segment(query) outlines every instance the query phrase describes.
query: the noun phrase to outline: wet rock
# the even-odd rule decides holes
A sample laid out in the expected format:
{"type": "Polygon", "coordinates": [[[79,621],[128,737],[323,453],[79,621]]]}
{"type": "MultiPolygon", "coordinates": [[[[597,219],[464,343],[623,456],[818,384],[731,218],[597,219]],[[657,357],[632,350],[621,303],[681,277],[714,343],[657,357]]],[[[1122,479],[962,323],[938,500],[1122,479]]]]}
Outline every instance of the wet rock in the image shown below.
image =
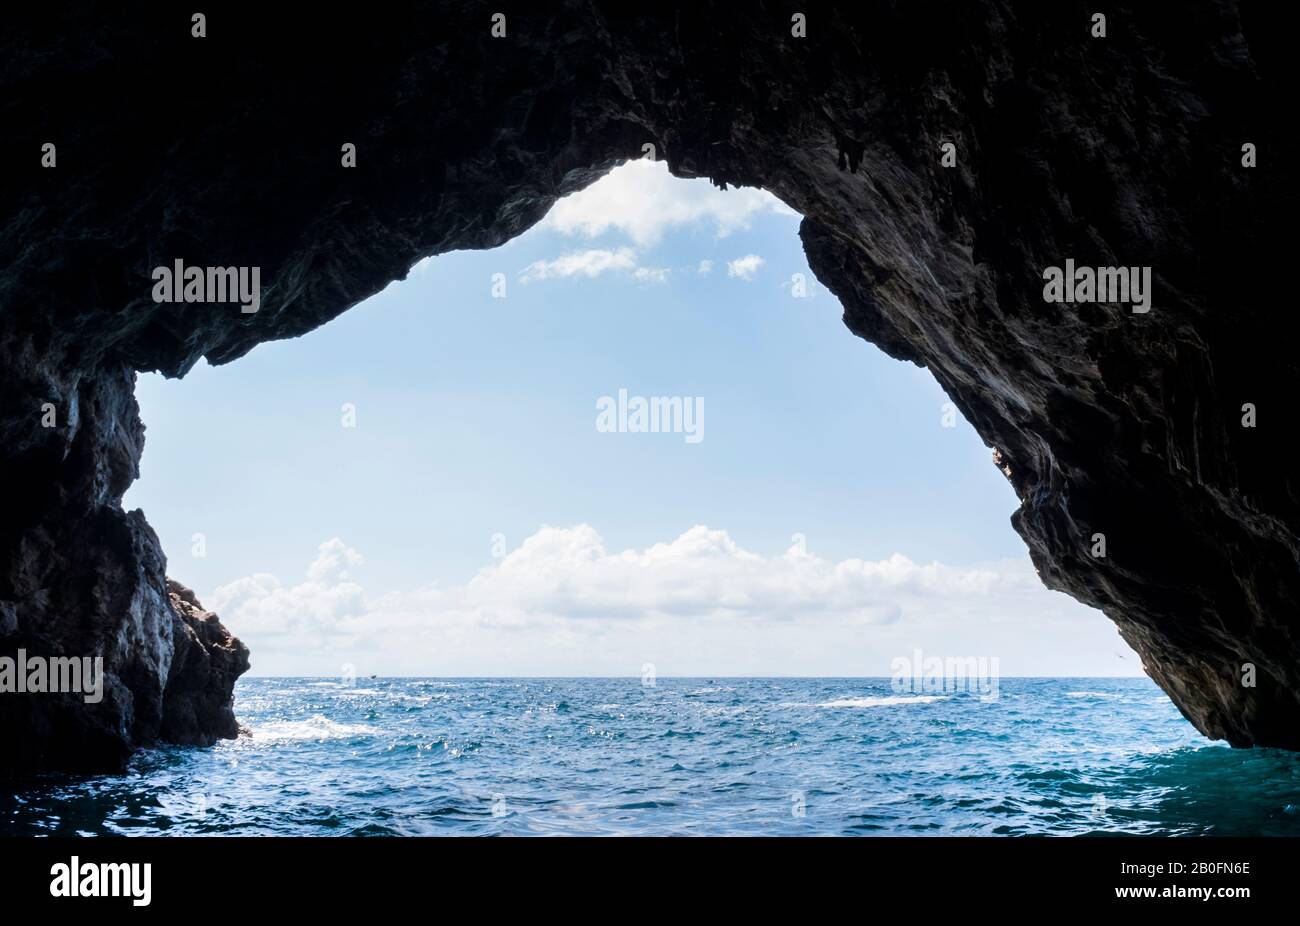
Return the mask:
{"type": "Polygon", "coordinates": [[[191,590],[170,579],[168,583],[169,601],[179,621],[174,629],[174,653],[164,694],[161,735],[164,740],[175,743],[207,746],[222,738],[234,738],[240,730],[233,711],[233,687],[239,676],[249,669],[249,652],[246,646],[230,634],[215,614],[204,610],[191,590]]]}

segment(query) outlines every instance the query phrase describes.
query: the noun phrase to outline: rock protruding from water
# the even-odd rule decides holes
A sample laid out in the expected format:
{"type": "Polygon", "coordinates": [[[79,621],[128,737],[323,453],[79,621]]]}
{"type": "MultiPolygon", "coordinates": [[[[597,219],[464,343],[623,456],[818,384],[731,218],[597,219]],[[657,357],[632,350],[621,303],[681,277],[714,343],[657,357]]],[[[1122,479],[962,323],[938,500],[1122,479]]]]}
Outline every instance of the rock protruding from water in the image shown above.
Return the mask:
{"type": "Polygon", "coordinates": [[[239,676],[249,669],[249,649],[222,625],[216,614],[204,610],[191,590],[169,578],[168,583],[169,600],[178,619],[174,632],[175,649],[164,695],[163,718],[160,734],[165,741],[190,745],[210,745],[220,738],[233,738],[240,732],[233,710],[233,687],[239,676]]]}

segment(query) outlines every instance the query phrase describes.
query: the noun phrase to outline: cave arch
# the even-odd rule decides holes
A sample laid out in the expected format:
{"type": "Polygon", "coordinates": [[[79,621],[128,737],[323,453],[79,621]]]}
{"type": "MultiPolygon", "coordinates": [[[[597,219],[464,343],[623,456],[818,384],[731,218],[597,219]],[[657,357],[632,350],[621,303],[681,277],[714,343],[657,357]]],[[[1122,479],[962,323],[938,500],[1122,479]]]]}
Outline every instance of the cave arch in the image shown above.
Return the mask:
{"type": "Polygon", "coordinates": [[[11,767],[108,767],[158,735],[199,743],[222,733],[220,684],[238,664],[238,648],[219,634],[195,650],[210,624],[169,598],[162,551],[142,515],[120,508],[144,439],[131,390],[136,369],[181,376],[201,358],[226,364],[263,341],[298,336],[370,296],[427,254],[498,245],[538,221],[554,201],[653,144],[675,175],[766,188],[806,217],[800,231],[812,270],[843,304],[848,328],[896,357],[925,365],[1007,466],[1022,506],[1013,519],[1046,583],[1105,611],[1187,717],[1208,737],[1300,749],[1300,646],[1295,629],[1300,491],[1289,458],[1294,322],[1276,304],[1272,273],[1291,259],[1278,235],[1297,198],[1281,152],[1294,150],[1294,125],[1277,117],[1286,88],[1269,8],[1207,1],[1194,14],[1157,4],[1121,4],[1110,13],[1110,37],[1092,39],[1081,6],[987,1],[960,6],[926,2],[840,10],[805,4],[806,35],[791,35],[792,3],[759,3],[742,16],[723,3],[644,11],[596,2],[510,12],[508,35],[494,39],[485,5],[413,4],[372,11],[364,22],[317,10],[308,18],[264,11],[210,14],[207,38],[191,37],[186,14],[128,10],[108,20],[31,11],[10,22],[0,303],[0,477],[17,491],[0,530],[0,641],[103,649],[111,680],[103,709],[0,703],[0,730],[24,747],[5,760],[11,767]],[[1154,309],[1141,317],[1112,308],[1043,304],[1040,271],[1069,257],[1082,264],[1153,267],[1154,309]],[[261,307],[250,314],[152,302],[150,269],[177,257],[198,265],[260,267],[261,307]],[[1106,533],[1107,557],[1092,557],[1086,538],[1106,533]],[[1242,425],[1243,403],[1260,407],[1257,427],[1242,425]],[[42,166],[42,145],[58,144],[57,167],[42,166]],[[1257,146],[1258,167],[1241,163],[1243,141],[1257,146]],[[342,165],[343,144],[355,144],[355,168],[342,165]],[[942,164],[942,145],[955,144],[956,165],[942,164]],[[57,426],[41,424],[45,406],[57,409],[57,426]]]}
{"type": "Polygon", "coordinates": [[[722,192],[641,158],[557,205],[543,222],[501,248],[422,259],[403,280],[304,337],[260,346],[235,364],[197,367],[181,381],[141,375],[136,392],[148,435],[140,471],[123,504],[143,508],[169,556],[168,574],[193,589],[252,650],[252,674],[336,678],[345,664],[386,676],[620,676],[652,660],[664,676],[889,676],[892,657],[915,649],[999,654],[1003,676],[1131,674],[1137,665],[1104,619],[1045,589],[1017,591],[1035,576],[1006,518],[1016,505],[982,443],[924,370],[893,360],[843,330],[840,306],[816,284],[796,299],[791,275],[811,280],[796,231],[800,219],[757,190],[722,192]],[[337,579],[304,570],[328,545],[365,558],[337,579]],[[641,407],[651,431],[658,397],[665,398],[663,435],[612,436],[641,407]],[[619,570],[617,555],[650,556],[652,544],[679,566],[619,570]],[[488,617],[454,634],[440,632],[484,608],[488,617]],[[816,596],[798,592],[826,567],[816,596]],[[787,590],[779,619],[769,609],[781,589],[787,590]],[[517,630],[496,635],[491,628],[507,618],[517,630]],[[393,614],[420,614],[418,631],[393,614]],[[952,584],[974,592],[958,603],[952,584]],[[908,576],[934,592],[917,595],[908,576]],[[746,254],[762,267],[745,275],[746,254]]]}

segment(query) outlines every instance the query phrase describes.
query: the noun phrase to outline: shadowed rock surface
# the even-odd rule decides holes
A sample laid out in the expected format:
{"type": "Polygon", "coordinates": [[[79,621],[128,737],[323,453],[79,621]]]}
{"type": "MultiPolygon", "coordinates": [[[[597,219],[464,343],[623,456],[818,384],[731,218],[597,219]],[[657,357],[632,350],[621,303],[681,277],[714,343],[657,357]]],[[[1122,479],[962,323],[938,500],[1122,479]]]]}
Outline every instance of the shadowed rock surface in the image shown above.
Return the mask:
{"type": "Polygon", "coordinates": [[[1089,36],[1092,9],[1078,2],[905,2],[832,8],[805,3],[659,5],[642,14],[625,4],[397,4],[347,16],[318,9],[309,17],[209,10],[207,38],[191,38],[190,13],[175,9],[8,14],[0,29],[0,106],[6,130],[0,203],[0,472],[9,500],[0,531],[0,649],[104,655],[110,682],[99,708],[51,699],[26,708],[0,694],[1,768],[118,767],[132,748],[160,738],[193,743],[235,734],[229,694],[247,654],[187,592],[167,587],[164,556],[142,513],[121,510],[144,443],[133,392],[135,370],[182,376],[200,359],[230,363],[263,341],[300,336],[381,289],[425,255],[498,245],[537,222],[554,201],[651,145],[675,175],[766,188],[805,216],[801,236],[813,271],[843,302],[848,328],[898,358],[927,366],[991,448],[1022,502],[1012,518],[1045,582],[1105,611],[1187,717],[1209,737],[1300,749],[1300,511],[1290,445],[1297,374],[1290,303],[1278,300],[1273,275],[1286,271],[1297,197],[1287,158],[1296,146],[1282,28],[1266,3],[1111,3],[1106,39],[1089,36]],[[1139,316],[1123,305],[1045,304],[1042,269],[1070,258],[1079,264],[1153,267],[1153,311],[1139,316]],[[155,304],[150,271],[179,259],[191,265],[260,267],[262,306],[155,304]],[[507,12],[508,36],[490,37],[491,12],[507,12]],[[793,12],[807,13],[807,38],[790,35],[793,12]],[[1259,167],[1241,166],[1244,142],[1258,146],[1259,167]],[[340,166],[342,144],[357,145],[357,167],[340,166]],[[956,167],[940,166],[942,143],[956,145],[956,167]],[[40,166],[45,142],[57,145],[57,167],[40,166]],[[1243,404],[1257,406],[1258,427],[1242,427],[1243,404]],[[1107,556],[1091,556],[1093,534],[1106,534],[1107,556]],[[1255,666],[1255,687],[1241,684],[1245,663],[1255,666]]]}
{"type": "Polygon", "coordinates": [[[170,605],[179,619],[174,626],[174,654],[164,691],[161,736],[166,741],[189,745],[207,746],[222,738],[235,738],[240,730],[233,711],[233,688],[237,678],[249,669],[249,649],[223,626],[216,615],[203,609],[192,591],[171,579],[167,582],[170,605]]]}

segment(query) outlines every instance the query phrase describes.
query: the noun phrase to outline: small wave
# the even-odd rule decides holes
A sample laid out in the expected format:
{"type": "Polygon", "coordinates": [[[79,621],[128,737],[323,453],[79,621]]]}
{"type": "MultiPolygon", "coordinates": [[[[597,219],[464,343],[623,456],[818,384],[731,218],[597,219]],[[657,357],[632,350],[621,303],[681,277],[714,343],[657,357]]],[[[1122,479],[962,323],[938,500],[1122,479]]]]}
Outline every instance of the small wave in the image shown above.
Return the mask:
{"type": "Polygon", "coordinates": [[[315,715],[304,721],[283,721],[264,724],[251,729],[251,734],[254,741],[317,741],[378,733],[375,728],[362,724],[345,724],[332,721],[321,715],[315,715]]]}
{"type": "Polygon", "coordinates": [[[1107,700],[1117,700],[1123,696],[1118,693],[1101,692],[1091,691],[1072,691],[1066,693],[1066,696],[1072,698],[1093,698],[1107,700]]]}
{"type": "Polygon", "coordinates": [[[413,695],[402,693],[398,693],[396,698],[404,702],[409,702],[421,705],[425,705],[436,700],[440,701],[449,699],[450,696],[442,694],[422,695],[413,695]]]}
{"type": "Polygon", "coordinates": [[[893,696],[846,698],[837,699],[821,703],[815,706],[822,708],[867,708],[887,706],[900,706],[910,704],[924,704],[948,700],[948,696],[930,695],[919,696],[893,696]]]}

